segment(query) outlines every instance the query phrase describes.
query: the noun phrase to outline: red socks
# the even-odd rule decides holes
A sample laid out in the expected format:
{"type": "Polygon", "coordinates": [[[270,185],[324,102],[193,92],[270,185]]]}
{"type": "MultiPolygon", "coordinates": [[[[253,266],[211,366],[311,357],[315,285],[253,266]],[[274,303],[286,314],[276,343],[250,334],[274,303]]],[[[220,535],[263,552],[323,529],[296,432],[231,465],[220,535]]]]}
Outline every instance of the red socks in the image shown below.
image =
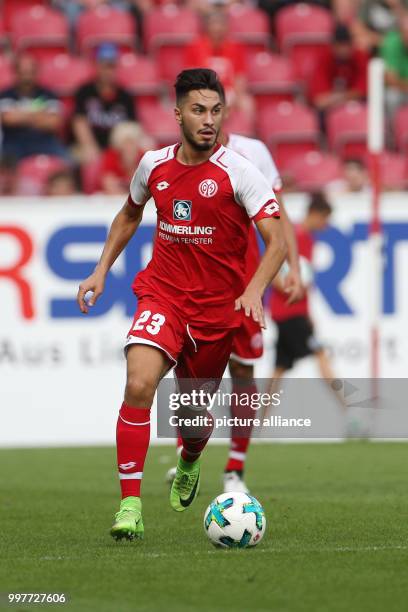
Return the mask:
{"type": "MultiPolygon", "coordinates": [[[[225,468],[225,472],[232,471],[242,472],[245,466],[246,454],[250,440],[251,432],[252,427],[232,427],[231,434],[231,442],[228,461],[225,468]]],[[[242,406],[238,403],[232,401],[231,406],[231,416],[243,419],[250,419],[256,417],[256,412],[249,406],[242,406]]],[[[248,381],[246,385],[233,382],[232,393],[236,393],[239,399],[240,394],[251,396],[257,392],[257,388],[254,382],[248,381]]]]}
{"type": "MultiPolygon", "coordinates": [[[[214,425],[213,418],[210,412],[205,412],[209,424],[201,427],[196,438],[184,437],[179,434],[178,441],[180,440],[182,445],[181,454],[182,459],[190,463],[196,461],[205,447],[212,433],[214,425]]],[[[180,447],[178,442],[178,451],[180,447]]]]}
{"type": "Polygon", "coordinates": [[[123,402],[122,406],[119,412],[116,431],[117,453],[119,476],[122,494],[122,499],[129,496],[140,496],[141,480],[143,476],[143,469],[150,439],[150,408],[142,408],[132,407],[123,402]]]}

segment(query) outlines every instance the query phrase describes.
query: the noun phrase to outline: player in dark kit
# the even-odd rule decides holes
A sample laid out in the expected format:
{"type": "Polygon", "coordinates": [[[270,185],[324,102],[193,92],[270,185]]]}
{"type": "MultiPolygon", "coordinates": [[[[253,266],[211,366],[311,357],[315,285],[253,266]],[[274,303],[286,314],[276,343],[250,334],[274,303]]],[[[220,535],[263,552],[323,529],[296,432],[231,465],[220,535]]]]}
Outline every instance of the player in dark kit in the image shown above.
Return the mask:
{"type": "MultiPolygon", "coordinates": [[[[265,326],[261,297],[285,258],[285,246],[279,219],[279,206],[266,179],[252,164],[239,155],[217,143],[225,101],[224,91],[215,72],[207,69],[184,70],[177,78],[175,115],[181,130],[181,142],[158,151],[148,151],[142,159],[131,182],[129,199],[113,221],[100,261],[93,274],[80,285],[77,301],[84,314],[102,293],[107,273],[140,224],[145,203],[153,196],[157,211],[157,229],[152,258],[146,269],[137,275],[133,287],[138,300],[138,307],[126,343],[127,379],[124,397],[117,422],[117,452],[122,501],[110,534],[117,539],[144,536],[140,488],[150,435],[150,411],[156,389],[162,377],[174,366],[178,381],[206,379],[219,383],[229,359],[234,333],[245,315],[265,326]],[[245,287],[245,257],[251,220],[255,222],[266,246],[264,256],[250,282],[245,287]],[[88,304],[85,299],[87,291],[94,292],[88,304]]],[[[170,493],[170,504],[175,511],[184,511],[199,493],[200,456],[213,429],[209,424],[200,437],[183,436],[183,447],[170,493]]]]}

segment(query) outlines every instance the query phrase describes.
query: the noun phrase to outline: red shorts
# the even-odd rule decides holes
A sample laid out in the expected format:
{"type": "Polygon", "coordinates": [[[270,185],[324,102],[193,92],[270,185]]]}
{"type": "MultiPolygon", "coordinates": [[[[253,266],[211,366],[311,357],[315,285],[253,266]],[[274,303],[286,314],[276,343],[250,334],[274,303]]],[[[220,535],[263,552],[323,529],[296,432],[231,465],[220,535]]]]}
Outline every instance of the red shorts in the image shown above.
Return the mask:
{"type": "Polygon", "coordinates": [[[230,356],[233,339],[236,329],[227,329],[194,327],[188,323],[174,304],[170,306],[168,302],[157,297],[144,297],[139,299],[138,306],[126,343],[126,347],[135,344],[143,344],[152,346],[164,352],[175,369],[177,378],[194,379],[221,379],[223,375],[230,356]]]}
{"type": "Polygon", "coordinates": [[[263,341],[262,332],[259,324],[250,317],[243,315],[241,326],[235,331],[231,354],[231,358],[240,363],[249,365],[253,365],[255,361],[261,357],[263,353],[263,341]]]}

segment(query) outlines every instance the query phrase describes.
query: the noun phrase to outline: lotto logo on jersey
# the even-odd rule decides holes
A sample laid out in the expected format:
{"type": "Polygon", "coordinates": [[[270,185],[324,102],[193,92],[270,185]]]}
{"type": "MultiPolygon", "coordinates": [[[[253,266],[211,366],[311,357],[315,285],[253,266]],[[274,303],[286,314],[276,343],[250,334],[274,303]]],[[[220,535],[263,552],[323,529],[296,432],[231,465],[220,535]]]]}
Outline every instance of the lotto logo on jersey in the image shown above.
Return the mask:
{"type": "Polygon", "coordinates": [[[188,200],[173,200],[173,219],[177,221],[190,221],[191,219],[192,201],[188,200]]]}
{"type": "Polygon", "coordinates": [[[279,210],[279,205],[277,201],[275,200],[271,200],[264,208],[264,212],[269,215],[272,216],[276,213],[278,213],[280,209],[279,210]]]}
{"type": "Polygon", "coordinates": [[[201,196],[208,198],[212,197],[216,194],[218,190],[218,186],[216,182],[212,179],[205,179],[199,184],[199,188],[198,189],[201,196]]]}

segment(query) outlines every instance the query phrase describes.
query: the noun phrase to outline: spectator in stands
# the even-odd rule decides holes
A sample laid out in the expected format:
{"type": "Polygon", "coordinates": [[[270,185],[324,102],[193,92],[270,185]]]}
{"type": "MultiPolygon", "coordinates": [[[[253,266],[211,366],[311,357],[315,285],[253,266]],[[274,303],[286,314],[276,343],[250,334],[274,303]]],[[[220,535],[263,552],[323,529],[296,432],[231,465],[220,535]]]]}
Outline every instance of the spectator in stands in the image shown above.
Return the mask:
{"type": "Polygon", "coordinates": [[[104,153],[102,157],[101,170],[101,188],[103,192],[112,195],[128,193],[130,181],[139,162],[145,151],[154,147],[154,143],[146,134],[140,125],[134,122],[123,122],[116,125],[111,133],[110,142],[110,146],[104,153]]]}
{"type": "Polygon", "coordinates": [[[253,98],[247,93],[245,71],[245,60],[242,46],[229,37],[227,14],[219,7],[209,12],[203,19],[204,27],[204,33],[186,49],[186,68],[205,67],[215,70],[224,86],[228,104],[231,108],[240,110],[252,116],[254,109],[253,98]]]}
{"type": "Polygon", "coordinates": [[[16,165],[14,160],[5,156],[0,159],[0,195],[6,196],[7,195],[15,195],[16,185],[16,165]]]}
{"type": "Polygon", "coordinates": [[[369,191],[370,187],[368,174],[366,166],[362,160],[358,158],[351,158],[343,162],[343,177],[337,180],[331,182],[327,185],[326,192],[329,195],[336,195],[356,193],[366,193],[369,191]]]}
{"type": "Polygon", "coordinates": [[[389,31],[397,29],[399,20],[402,19],[404,13],[408,8],[408,0],[362,0],[359,9],[357,17],[351,24],[351,30],[357,46],[364,48],[370,51],[374,51],[380,47],[384,37],[389,31]]]}
{"type": "Polygon", "coordinates": [[[70,196],[75,195],[78,191],[77,185],[73,173],[70,169],[62,169],[52,174],[48,177],[45,189],[45,195],[57,197],[65,196],[70,196]]]}
{"type": "Polygon", "coordinates": [[[95,80],[80,87],[75,97],[75,108],[72,123],[73,133],[79,148],[78,153],[79,159],[84,162],[93,161],[97,159],[103,149],[107,147],[112,129],[118,122],[135,119],[134,103],[131,95],[116,84],[116,68],[119,55],[117,47],[111,43],[103,43],[96,50],[97,72],[95,80]]]}
{"type": "Polygon", "coordinates": [[[399,24],[399,30],[390,31],[384,38],[381,48],[381,54],[385,62],[386,71],[385,78],[387,87],[386,96],[386,102],[389,113],[393,115],[395,110],[402,104],[408,103],[408,13],[405,13],[399,24]]]}
{"type": "Polygon", "coordinates": [[[44,154],[53,155],[69,159],[68,152],[59,139],[58,134],[62,124],[62,107],[56,96],[50,91],[43,88],[37,84],[37,64],[31,56],[24,54],[15,58],[15,85],[0,93],[0,114],[3,136],[2,151],[3,155],[19,161],[25,157],[37,154],[44,154]]]}
{"type": "Polygon", "coordinates": [[[342,24],[338,24],[335,29],[331,48],[323,48],[319,59],[318,68],[309,86],[309,94],[314,104],[321,113],[350,100],[361,100],[366,97],[367,85],[368,54],[363,50],[354,48],[349,28],[342,24]]]}

